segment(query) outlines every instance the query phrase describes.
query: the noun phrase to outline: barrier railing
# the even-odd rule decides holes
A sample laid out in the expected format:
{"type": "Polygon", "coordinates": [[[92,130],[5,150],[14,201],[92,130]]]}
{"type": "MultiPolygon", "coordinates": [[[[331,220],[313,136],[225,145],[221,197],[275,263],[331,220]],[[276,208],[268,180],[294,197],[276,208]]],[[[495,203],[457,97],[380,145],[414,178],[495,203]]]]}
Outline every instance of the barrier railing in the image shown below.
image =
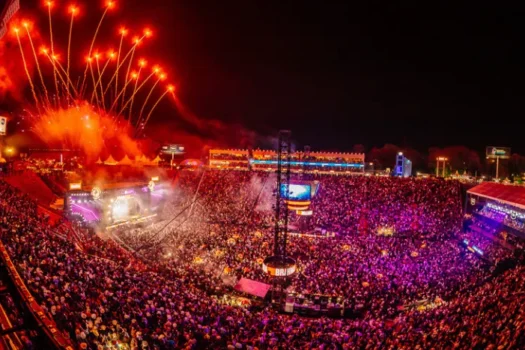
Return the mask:
{"type": "Polygon", "coordinates": [[[59,349],[74,350],[71,341],[64,336],[61,331],[57,329],[55,322],[48,316],[37,302],[28,289],[20,276],[7,251],[4,245],[0,241],[0,257],[7,268],[7,270],[12,280],[23,300],[39,326],[46,335],[50,341],[54,344],[55,348],[59,349]]]}

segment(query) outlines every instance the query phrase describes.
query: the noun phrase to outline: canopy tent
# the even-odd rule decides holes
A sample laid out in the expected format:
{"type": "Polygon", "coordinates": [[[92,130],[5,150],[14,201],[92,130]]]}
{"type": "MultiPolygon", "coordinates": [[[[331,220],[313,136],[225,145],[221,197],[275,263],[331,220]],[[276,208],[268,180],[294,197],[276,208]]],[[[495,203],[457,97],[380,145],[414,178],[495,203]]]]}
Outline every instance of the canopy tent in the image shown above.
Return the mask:
{"type": "Polygon", "coordinates": [[[104,162],[105,165],[116,165],[119,163],[110,155],[104,162]]]}
{"type": "Polygon", "coordinates": [[[117,163],[120,165],[131,165],[132,163],[132,162],[128,156],[126,154],[121,161],[117,163]]]}
{"type": "Polygon", "coordinates": [[[236,290],[242,292],[262,298],[264,298],[268,292],[271,286],[268,284],[256,281],[242,277],[237,283],[234,288],[236,290]]]}
{"type": "Polygon", "coordinates": [[[137,156],[135,159],[135,163],[141,164],[145,164],[149,162],[149,160],[144,154],[140,157],[137,156]]]}
{"type": "Polygon", "coordinates": [[[100,157],[99,157],[97,161],[96,160],[96,164],[100,164],[98,165],[102,164],[103,164],[103,163],[100,157]]]}
{"type": "Polygon", "coordinates": [[[163,160],[157,155],[157,157],[151,161],[151,164],[155,165],[159,165],[157,164],[163,160]]]}
{"type": "Polygon", "coordinates": [[[510,185],[501,184],[490,182],[484,182],[467,191],[468,194],[490,199],[523,209],[525,209],[525,187],[510,185]]]}

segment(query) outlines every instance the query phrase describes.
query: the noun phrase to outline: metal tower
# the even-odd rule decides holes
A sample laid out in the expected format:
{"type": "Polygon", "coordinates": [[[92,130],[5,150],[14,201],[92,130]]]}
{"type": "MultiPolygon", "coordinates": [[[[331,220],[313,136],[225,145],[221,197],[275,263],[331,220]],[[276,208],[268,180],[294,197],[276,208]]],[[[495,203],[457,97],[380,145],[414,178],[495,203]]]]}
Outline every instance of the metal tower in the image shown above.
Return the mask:
{"type": "Polygon", "coordinates": [[[277,178],[277,185],[275,209],[275,221],[274,244],[274,256],[285,258],[286,256],[286,251],[288,227],[289,210],[281,195],[284,194],[288,194],[289,190],[290,176],[291,150],[291,145],[290,140],[291,132],[287,130],[281,130],[279,133],[277,155],[277,170],[276,174],[277,178]]]}

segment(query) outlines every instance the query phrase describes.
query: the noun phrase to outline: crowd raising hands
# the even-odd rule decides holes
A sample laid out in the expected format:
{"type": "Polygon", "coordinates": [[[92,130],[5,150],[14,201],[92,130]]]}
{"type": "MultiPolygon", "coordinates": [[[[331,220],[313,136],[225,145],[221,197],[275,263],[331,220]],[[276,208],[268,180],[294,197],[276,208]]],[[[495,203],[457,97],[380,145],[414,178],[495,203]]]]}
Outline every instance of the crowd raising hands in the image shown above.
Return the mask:
{"type": "Polygon", "coordinates": [[[269,305],[250,308],[228,306],[220,302],[220,295],[233,292],[226,280],[244,277],[269,283],[261,268],[261,260],[272,251],[272,190],[276,180],[271,175],[245,172],[207,171],[203,172],[183,171],[165,208],[163,222],[141,228],[124,228],[112,233],[109,240],[93,236],[80,245],[56,234],[56,230],[37,214],[36,203],[4,182],[0,184],[2,241],[30,291],[63,332],[80,349],[428,349],[516,349],[525,347],[525,268],[519,264],[514,268],[498,272],[497,263],[512,255],[482,236],[459,232],[461,225],[460,187],[456,182],[372,177],[311,176],[322,183],[314,204],[314,225],[338,233],[335,237],[290,237],[288,251],[298,262],[298,273],[291,279],[288,290],[304,294],[321,294],[343,297],[347,308],[361,307],[362,313],[350,319],[310,318],[283,314],[269,305]],[[466,252],[457,242],[466,237],[472,239],[487,251],[491,262],[466,252]],[[391,228],[392,236],[378,235],[378,229],[391,228]],[[425,309],[411,306],[426,300],[425,309]]]}

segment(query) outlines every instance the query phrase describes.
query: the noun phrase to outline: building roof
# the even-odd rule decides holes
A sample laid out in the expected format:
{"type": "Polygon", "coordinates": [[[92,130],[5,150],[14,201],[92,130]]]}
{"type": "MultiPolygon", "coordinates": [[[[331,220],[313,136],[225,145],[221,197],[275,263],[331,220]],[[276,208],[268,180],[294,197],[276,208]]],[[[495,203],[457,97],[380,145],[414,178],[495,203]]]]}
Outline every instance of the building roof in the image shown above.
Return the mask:
{"type": "Polygon", "coordinates": [[[480,184],[467,191],[468,193],[505,203],[525,210],[525,187],[510,185],[500,184],[492,182],[484,182],[480,184]]]}
{"type": "Polygon", "coordinates": [[[108,183],[96,184],[98,185],[93,184],[83,185],[82,188],[83,191],[91,191],[94,187],[98,187],[99,188],[103,191],[110,190],[128,189],[139,187],[146,186],[149,184],[146,182],[115,182],[113,183],[108,183]]]}

